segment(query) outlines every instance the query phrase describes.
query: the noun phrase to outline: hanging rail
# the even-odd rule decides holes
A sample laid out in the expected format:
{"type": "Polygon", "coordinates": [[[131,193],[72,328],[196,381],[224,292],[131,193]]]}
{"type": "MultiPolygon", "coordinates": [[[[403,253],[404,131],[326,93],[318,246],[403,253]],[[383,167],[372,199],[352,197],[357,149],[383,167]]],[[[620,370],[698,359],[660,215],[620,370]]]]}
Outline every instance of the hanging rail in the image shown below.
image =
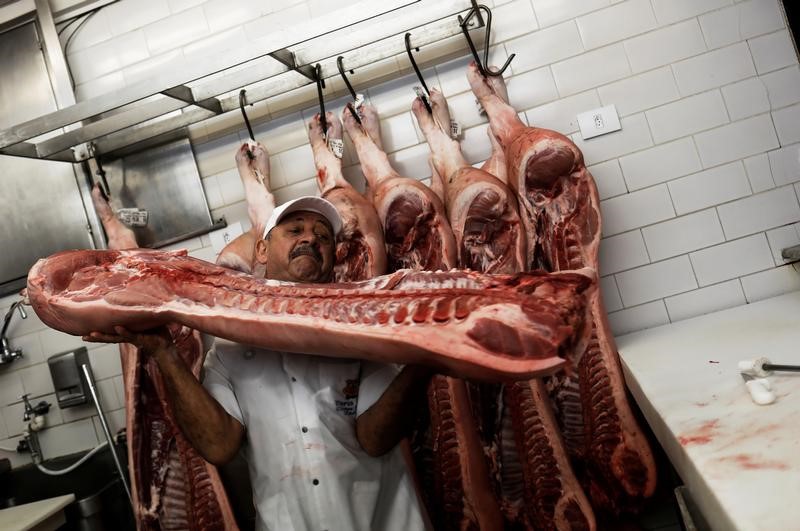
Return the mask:
{"type": "MultiPolygon", "coordinates": [[[[409,4],[370,18],[343,28],[331,30],[325,35],[322,20],[308,30],[321,37],[306,39],[288,49],[289,41],[299,39],[288,31],[272,39],[255,53],[244,50],[229,51],[177,73],[168,72],[118,91],[93,98],[4,130],[0,132],[0,154],[73,162],[87,160],[93,151],[109,158],[119,151],[143,149],[167,135],[179,132],[188,126],[221,114],[240,109],[240,91],[246,87],[248,104],[256,103],[313,84],[317,74],[322,80],[338,75],[337,56],[345,55],[349,70],[359,69],[406,52],[402,36],[411,29],[416,49],[463,34],[458,16],[476,8],[475,0],[393,0],[409,4]],[[33,142],[29,140],[71,125],[71,130],[42,141],[33,142]],[[116,109],[117,113],[107,117],[100,115],[116,109]],[[88,120],[92,122],[78,127],[72,126],[88,120]]],[[[435,51],[426,55],[428,61],[452,57],[453,51],[435,51]]],[[[472,30],[483,26],[479,16],[467,22],[472,30]]],[[[383,79],[364,75],[360,83],[383,79]]]]}

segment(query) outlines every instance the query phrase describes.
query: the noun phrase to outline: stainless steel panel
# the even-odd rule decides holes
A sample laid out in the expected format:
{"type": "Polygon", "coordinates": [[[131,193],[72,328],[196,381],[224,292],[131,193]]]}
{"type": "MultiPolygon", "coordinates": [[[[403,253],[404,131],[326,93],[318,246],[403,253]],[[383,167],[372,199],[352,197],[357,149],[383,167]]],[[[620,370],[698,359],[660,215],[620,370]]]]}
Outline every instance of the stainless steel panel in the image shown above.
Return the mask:
{"type": "MultiPolygon", "coordinates": [[[[0,294],[10,293],[22,285],[31,265],[38,259],[64,249],[92,247],[84,208],[77,186],[73,166],[65,163],[34,160],[0,155],[0,210],[4,219],[0,226],[0,248],[4,256],[0,263],[0,294]]],[[[55,103],[42,53],[38,45],[34,23],[29,23],[0,34],[0,110],[0,123],[5,126],[54,110],[55,103]]]]}
{"type": "Polygon", "coordinates": [[[116,211],[125,208],[139,208],[148,211],[147,227],[133,227],[138,244],[143,247],[156,247],[205,230],[211,230],[213,225],[192,150],[188,139],[183,139],[111,162],[103,164],[111,194],[111,206],[116,211]]]}

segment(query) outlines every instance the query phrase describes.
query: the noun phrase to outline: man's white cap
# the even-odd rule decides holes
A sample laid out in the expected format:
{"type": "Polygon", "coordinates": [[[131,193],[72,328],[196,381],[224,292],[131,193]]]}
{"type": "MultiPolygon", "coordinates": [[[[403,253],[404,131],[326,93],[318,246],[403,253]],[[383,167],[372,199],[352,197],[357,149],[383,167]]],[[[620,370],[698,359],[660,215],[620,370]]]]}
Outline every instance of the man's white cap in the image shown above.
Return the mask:
{"type": "Polygon", "coordinates": [[[294,212],[303,211],[308,211],[316,213],[327,219],[331,226],[334,236],[337,236],[342,227],[342,221],[340,216],[333,204],[323,198],[312,196],[304,196],[287,202],[276,208],[271,215],[266,224],[262,238],[266,238],[270,231],[284,219],[288,215],[294,212]]]}

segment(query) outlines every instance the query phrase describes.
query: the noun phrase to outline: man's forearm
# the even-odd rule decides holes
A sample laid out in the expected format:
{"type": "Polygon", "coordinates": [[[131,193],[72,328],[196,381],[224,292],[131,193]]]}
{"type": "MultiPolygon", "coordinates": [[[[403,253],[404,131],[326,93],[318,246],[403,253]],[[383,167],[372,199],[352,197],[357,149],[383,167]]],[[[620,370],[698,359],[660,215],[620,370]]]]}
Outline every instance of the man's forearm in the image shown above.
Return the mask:
{"type": "Polygon", "coordinates": [[[241,444],[244,428],[236,419],[229,415],[192,374],[173,349],[163,349],[153,354],[164,379],[165,387],[172,400],[174,414],[181,430],[193,447],[210,463],[218,465],[228,462],[235,454],[241,444]]]}
{"type": "Polygon", "coordinates": [[[402,439],[409,434],[415,420],[427,402],[426,391],[433,371],[426,367],[415,365],[407,365],[397,376],[379,399],[365,412],[357,418],[356,425],[357,437],[362,447],[368,454],[376,457],[387,453],[402,439]]]}

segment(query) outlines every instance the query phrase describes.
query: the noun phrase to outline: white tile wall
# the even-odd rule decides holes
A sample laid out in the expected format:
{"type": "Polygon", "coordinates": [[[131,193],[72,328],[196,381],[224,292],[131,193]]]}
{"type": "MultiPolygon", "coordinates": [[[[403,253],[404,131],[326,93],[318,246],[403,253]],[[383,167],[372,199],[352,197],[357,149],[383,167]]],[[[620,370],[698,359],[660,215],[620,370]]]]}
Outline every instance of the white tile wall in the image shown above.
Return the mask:
{"type": "MultiPolygon", "coordinates": [[[[601,287],[615,334],[654,326],[800,288],[800,273],[780,259],[780,248],[800,240],[797,230],[800,165],[800,70],[777,0],[514,0],[494,3],[492,63],[500,65],[511,52],[517,54],[506,76],[511,103],[528,123],[572,135],[597,183],[600,195],[605,239],[601,245],[601,287]],[[576,114],[613,103],[622,117],[622,130],[584,142],[577,133],[576,114]]],[[[223,50],[250,45],[267,34],[341,6],[315,0],[281,3],[246,0],[121,0],[102,10],[73,38],[67,56],[81,99],[119,89],[141,79],[223,50]]],[[[378,107],[390,159],[401,173],[423,180],[429,178],[428,149],[409,116],[415,76],[397,73],[403,60],[390,59],[356,72],[355,84],[378,107]],[[396,76],[378,87],[358,81],[368,70],[396,76]]],[[[272,170],[271,184],[278,202],[317,191],[304,122],[311,115],[299,113],[271,120],[267,117],[301,94],[313,94],[313,86],[252,107],[256,137],[270,149],[272,170]]],[[[21,423],[20,393],[51,393],[43,371],[47,356],[83,344],[79,339],[49,330],[30,311],[28,320],[12,322],[11,341],[25,349],[27,358],[0,372],[0,446],[15,446],[21,423]]],[[[212,214],[250,226],[232,156],[245,134],[236,112],[192,128],[196,157],[212,214]]],[[[470,58],[465,47],[463,56],[424,70],[430,84],[441,86],[458,118],[466,125],[462,149],[473,164],[490,154],[483,119],[477,116],[463,71],[470,58]]],[[[45,452],[50,456],[89,447],[103,439],[91,408],[55,409],[45,452]]],[[[90,356],[115,428],[125,423],[117,347],[90,346],[90,356]]],[[[358,188],[364,184],[356,158],[350,153],[345,156],[345,172],[358,188]]],[[[193,256],[214,260],[208,238],[190,242],[193,256]]],[[[14,298],[0,299],[0,310],[8,306],[14,298]]],[[[13,454],[15,465],[28,461],[13,454]]]]}

